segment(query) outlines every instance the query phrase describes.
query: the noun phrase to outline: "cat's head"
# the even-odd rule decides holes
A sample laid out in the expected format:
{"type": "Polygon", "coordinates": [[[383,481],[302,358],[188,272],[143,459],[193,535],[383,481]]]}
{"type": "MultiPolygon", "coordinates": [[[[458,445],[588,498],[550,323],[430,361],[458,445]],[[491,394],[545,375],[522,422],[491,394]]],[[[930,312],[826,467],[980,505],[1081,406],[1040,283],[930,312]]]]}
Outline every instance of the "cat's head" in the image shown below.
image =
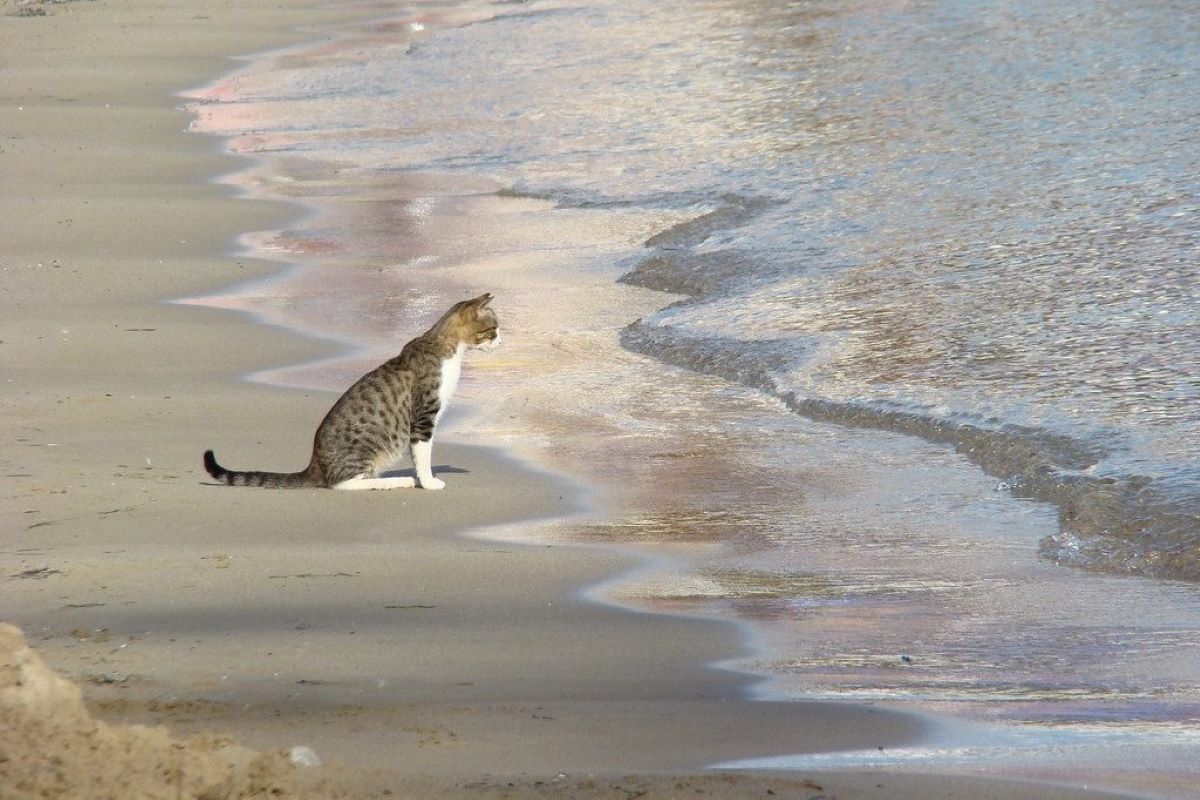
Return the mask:
{"type": "Polygon", "coordinates": [[[444,319],[453,335],[457,338],[458,343],[464,344],[468,349],[477,349],[487,351],[493,350],[501,344],[497,317],[490,305],[493,298],[489,292],[473,299],[456,303],[444,319]]]}

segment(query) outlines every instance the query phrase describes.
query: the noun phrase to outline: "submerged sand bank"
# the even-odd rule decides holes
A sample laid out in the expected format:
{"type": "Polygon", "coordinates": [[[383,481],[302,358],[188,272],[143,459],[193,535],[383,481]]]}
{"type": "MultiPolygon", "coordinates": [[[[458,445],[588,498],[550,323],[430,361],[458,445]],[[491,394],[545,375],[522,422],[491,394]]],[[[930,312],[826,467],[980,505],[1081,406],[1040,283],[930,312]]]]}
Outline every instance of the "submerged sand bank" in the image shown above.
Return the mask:
{"type": "MultiPolygon", "coordinates": [[[[268,274],[279,265],[225,256],[234,235],[278,226],[297,209],[240,199],[205,180],[238,166],[205,138],[183,133],[188,120],[170,94],[228,69],[227,56],[301,40],[297,26],[332,24],[344,11],[228,0],[209,4],[104,1],[47,6],[48,15],[0,18],[4,130],[0,166],[0,285],[3,289],[0,538],[4,620],[18,625],[51,666],[80,684],[93,715],[109,722],[164,723],[178,734],[229,733],[254,748],[312,746],[331,766],[319,770],[332,783],[304,790],[356,796],[631,796],[766,794],[916,797],[952,796],[964,780],[844,775],[826,778],[691,775],[713,761],[792,752],[891,746],[920,737],[922,721],[864,707],[744,702],[745,678],[705,667],[742,651],[732,628],[709,622],[621,611],[578,600],[578,589],[633,566],[630,557],[596,549],[485,544],[453,532],[568,513],[578,505],[575,488],[485,449],[439,445],[434,462],[446,467],[446,493],[265,492],[205,486],[198,454],[211,445],[229,466],[292,470],[303,464],[311,432],[331,397],[246,384],[239,374],[330,353],[334,349],[235,315],[162,303],[268,274]]],[[[973,796],[1077,796],[1048,787],[971,783],[973,796]]],[[[56,796],[87,796],[98,776],[71,773],[56,796]]],[[[22,760],[54,757],[54,736],[18,753],[22,760]]],[[[136,761],[150,752],[135,746],[125,750],[136,761]]]]}

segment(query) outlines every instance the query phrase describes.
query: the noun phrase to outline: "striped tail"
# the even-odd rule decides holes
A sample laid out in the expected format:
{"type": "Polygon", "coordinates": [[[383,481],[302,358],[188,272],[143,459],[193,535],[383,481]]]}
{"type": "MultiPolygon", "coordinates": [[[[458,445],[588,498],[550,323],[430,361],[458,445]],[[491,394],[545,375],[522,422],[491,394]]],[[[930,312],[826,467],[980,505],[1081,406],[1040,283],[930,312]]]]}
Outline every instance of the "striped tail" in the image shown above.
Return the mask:
{"type": "Polygon", "coordinates": [[[215,479],[227,485],[273,488],[297,488],[310,487],[315,485],[309,478],[309,470],[293,473],[284,473],[253,471],[230,471],[217,464],[213,450],[206,450],[203,457],[205,469],[215,479]]]}

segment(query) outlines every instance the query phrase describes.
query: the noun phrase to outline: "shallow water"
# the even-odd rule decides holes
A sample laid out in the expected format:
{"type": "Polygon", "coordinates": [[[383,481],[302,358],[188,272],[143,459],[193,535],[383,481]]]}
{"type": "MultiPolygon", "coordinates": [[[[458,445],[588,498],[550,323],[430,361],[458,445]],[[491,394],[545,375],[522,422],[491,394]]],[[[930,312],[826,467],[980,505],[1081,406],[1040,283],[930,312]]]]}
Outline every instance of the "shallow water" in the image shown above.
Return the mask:
{"type": "Polygon", "coordinates": [[[251,126],[221,109],[240,150],[292,152],[375,171],[450,170],[489,176],[510,193],[548,198],[560,206],[676,211],[702,219],[654,238],[626,280],[699,298],[640,320],[626,335],[626,346],[680,365],[746,381],[786,399],[795,411],[845,424],[894,429],[953,444],[1020,493],[1056,502],[1063,510],[1062,530],[1045,537],[1042,554],[1075,566],[1200,579],[1200,370],[1198,168],[1194,132],[1200,124],[1200,22],[1181,3],[980,3],[562,2],[414,7],[410,17],[315,65],[294,63],[282,84],[238,86],[238,97],[257,101],[251,126]]]}
{"type": "Polygon", "coordinates": [[[763,694],[867,700],[938,712],[990,728],[978,745],[927,749],[916,759],[948,768],[1093,778],[1182,795],[1197,777],[1191,731],[1200,719],[1200,586],[1132,574],[1197,578],[1197,522],[1197,223],[1197,24],[1182,4],[624,2],[397,4],[390,20],[262,59],[195,95],[196,129],[231,136],[230,147],[257,160],[229,181],[252,194],[304,201],[313,211],[291,229],[247,236],[244,251],[295,265],[280,279],[201,301],[245,310],[346,343],[346,357],[279,368],[257,379],[337,391],[430,321],[449,301],[487,289],[498,295],[507,347],[469,363],[447,435],[506,444],[596,487],[593,520],[530,533],[636,546],[666,565],[604,590],[605,596],[656,610],[717,615],[743,623],[756,651],[734,667],[769,675],[763,694]],[[1027,753],[1057,741],[1060,758],[1031,767],[1027,753]],[[1062,567],[1054,561],[1128,574],[1107,575],[1062,567]]]}

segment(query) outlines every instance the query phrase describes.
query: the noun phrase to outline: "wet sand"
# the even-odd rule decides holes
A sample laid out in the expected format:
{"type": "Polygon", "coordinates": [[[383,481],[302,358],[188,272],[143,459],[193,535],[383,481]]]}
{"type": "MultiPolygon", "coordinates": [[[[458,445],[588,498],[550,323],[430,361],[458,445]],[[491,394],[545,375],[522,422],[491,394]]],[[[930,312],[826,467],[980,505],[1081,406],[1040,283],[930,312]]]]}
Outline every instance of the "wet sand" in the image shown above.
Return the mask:
{"type": "MultiPolygon", "coordinates": [[[[300,209],[238,198],[209,180],[245,164],[221,153],[216,141],[184,132],[189,119],[172,93],[229,70],[228,57],[312,38],[298,29],[346,16],[326,9],[228,1],[205,4],[100,1],[36,6],[48,13],[0,18],[4,72],[0,271],[4,300],[0,540],[5,621],[16,624],[51,667],[82,686],[91,713],[106,722],[166,724],[177,736],[219,731],[255,748],[311,746],[327,764],[307,774],[313,796],[675,796],[679,794],[887,797],[998,797],[1082,796],[1075,790],[959,778],[863,774],[755,776],[704,773],[706,764],[756,756],[896,745],[921,738],[928,722],[864,706],[746,702],[747,677],[705,666],[745,654],[736,628],[723,623],[626,611],[581,600],[579,589],[637,566],[632,557],[596,548],[487,542],[465,531],[574,513],[584,501],[579,487],[484,448],[441,444],[434,450],[447,492],[338,493],[237,490],[207,485],[198,456],[208,446],[230,467],[287,470],[303,466],[312,431],[333,396],[245,383],[239,375],[337,353],[337,348],[224,311],[164,303],[271,274],[280,265],[227,256],[238,233],[277,227],[300,209]]],[[[93,776],[79,775],[69,796],[86,796],[93,776]]],[[[29,760],[53,755],[47,744],[19,755],[29,760]]]]}

